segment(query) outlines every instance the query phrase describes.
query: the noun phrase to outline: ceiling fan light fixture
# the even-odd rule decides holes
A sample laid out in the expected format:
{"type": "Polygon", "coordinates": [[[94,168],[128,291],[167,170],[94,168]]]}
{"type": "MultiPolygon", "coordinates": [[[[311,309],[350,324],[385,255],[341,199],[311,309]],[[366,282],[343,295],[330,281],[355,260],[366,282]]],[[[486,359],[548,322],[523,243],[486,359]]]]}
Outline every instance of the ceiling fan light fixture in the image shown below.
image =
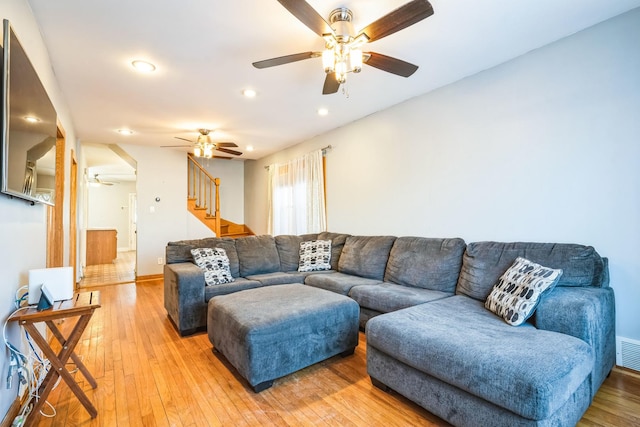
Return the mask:
{"type": "Polygon", "coordinates": [[[322,60],[323,66],[325,73],[329,74],[335,71],[335,54],[333,50],[333,49],[326,48],[322,53],[322,60]]]}
{"type": "Polygon", "coordinates": [[[355,73],[359,73],[362,69],[363,59],[363,52],[359,49],[351,49],[349,53],[349,60],[351,71],[355,73]]]}
{"type": "Polygon", "coordinates": [[[211,144],[205,144],[204,149],[204,157],[207,158],[212,158],[213,156],[213,150],[214,146],[211,144]]]}
{"type": "Polygon", "coordinates": [[[199,145],[198,145],[194,147],[194,155],[197,157],[202,157],[203,153],[202,151],[202,147],[199,145]]]}

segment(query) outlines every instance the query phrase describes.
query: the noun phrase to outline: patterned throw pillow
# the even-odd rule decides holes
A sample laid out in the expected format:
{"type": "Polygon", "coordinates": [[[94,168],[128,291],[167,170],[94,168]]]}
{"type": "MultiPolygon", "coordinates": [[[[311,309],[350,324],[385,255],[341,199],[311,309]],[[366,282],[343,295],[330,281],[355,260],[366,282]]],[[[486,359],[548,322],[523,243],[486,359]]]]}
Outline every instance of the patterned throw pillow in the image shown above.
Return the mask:
{"type": "Polygon", "coordinates": [[[300,243],[300,258],[298,271],[301,272],[327,270],[331,269],[330,261],[331,257],[331,240],[315,240],[313,241],[304,241],[300,243]]]}
{"type": "Polygon", "coordinates": [[[512,265],[500,278],[491,291],[485,302],[485,307],[502,318],[511,325],[518,326],[524,323],[533,313],[539,301],[543,294],[552,290],[555,286],[562,274],[563,270],[547,268],[519,256],[512,265]]]}
{"type": "Polygon", "coordinates": [[[221,248],[199,248],[191,250],[191,253],[197,266],[204,270],[205,282],[207,286],[217,285],[235,281],[231,274],[229,260],[225,250],[221,248]]]}

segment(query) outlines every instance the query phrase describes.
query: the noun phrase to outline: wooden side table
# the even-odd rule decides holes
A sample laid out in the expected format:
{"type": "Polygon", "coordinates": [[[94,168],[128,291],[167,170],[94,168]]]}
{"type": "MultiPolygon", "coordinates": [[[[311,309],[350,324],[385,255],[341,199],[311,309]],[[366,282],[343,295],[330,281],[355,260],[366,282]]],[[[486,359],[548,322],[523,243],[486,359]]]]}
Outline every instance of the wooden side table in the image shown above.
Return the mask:
{"type": "Polygon", "coordinates": [[[74,350],[91,318],[95,309],[100,308],[100,291],[76,293],[71,300],[59,301],[54,303],[53,308],[41,311],[37,311],[35,307],[19,311],[11,315],[8,320],[17,322],[24,327],[50,362],[50,368],[38,390],[39,400],[35,402],[32,410],[26,421],[25,426],[33,425],[37,419],[41,408],[59,377],[63,379],[85,408],[94,419],[97,415],[96,409],[65,366],[68,359],[71,358],[77,367],[94,389],[97,387],[97,383],[80,359],[75,353],[74,350]],[[56,353],[34,325],[43,321],[61,345],[60,352],[56,353]],[[68,338],[65,338],[53,321],[72,317],[79,317],[68,338]]]}

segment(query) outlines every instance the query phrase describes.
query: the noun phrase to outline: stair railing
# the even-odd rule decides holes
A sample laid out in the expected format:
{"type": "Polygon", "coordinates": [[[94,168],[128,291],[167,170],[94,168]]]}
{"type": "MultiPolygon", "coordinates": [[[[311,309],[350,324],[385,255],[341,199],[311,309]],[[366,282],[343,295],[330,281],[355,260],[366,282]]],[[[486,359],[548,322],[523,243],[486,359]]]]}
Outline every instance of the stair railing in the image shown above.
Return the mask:
{"type": "Polygon", "coordinates": [[[221,223],[220,212],[220,204],[219,191],[220,179],[212,177],[197,161],[193,155],[188,153],[188,198],[195,200],[196,209],[202,209],[206,210],[206,217],[214,219],[214,230],[216,236],[220,236],[221,223]]]}

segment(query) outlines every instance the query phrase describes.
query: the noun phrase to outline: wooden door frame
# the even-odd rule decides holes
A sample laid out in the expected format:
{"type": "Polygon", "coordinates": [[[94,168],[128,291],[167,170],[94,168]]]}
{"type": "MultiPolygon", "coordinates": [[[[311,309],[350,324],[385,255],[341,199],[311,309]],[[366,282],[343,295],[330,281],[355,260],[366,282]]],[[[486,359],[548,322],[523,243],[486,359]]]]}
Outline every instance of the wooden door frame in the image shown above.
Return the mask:
{"type": "Polygon", "coordinates": [[[66,135],[64,129],[58,120],[57,125],[56,154],[55,159],[55,197],[54,206],[47,206],[47,258],[46,267],[60,267],[64,265],[64,238],[63,234],[64,192],[66,135]]]}
{"type": "Polygon", "coordinates": [[[69,263],[73,270],[74,289],[76,289],[78,284],[77,277],[77,242],[78,238],[77,233],[77,195],[78,173],[78,165],[75,151],[71,148],[70,157],[70,201],[69,224],[69,263]]]}

